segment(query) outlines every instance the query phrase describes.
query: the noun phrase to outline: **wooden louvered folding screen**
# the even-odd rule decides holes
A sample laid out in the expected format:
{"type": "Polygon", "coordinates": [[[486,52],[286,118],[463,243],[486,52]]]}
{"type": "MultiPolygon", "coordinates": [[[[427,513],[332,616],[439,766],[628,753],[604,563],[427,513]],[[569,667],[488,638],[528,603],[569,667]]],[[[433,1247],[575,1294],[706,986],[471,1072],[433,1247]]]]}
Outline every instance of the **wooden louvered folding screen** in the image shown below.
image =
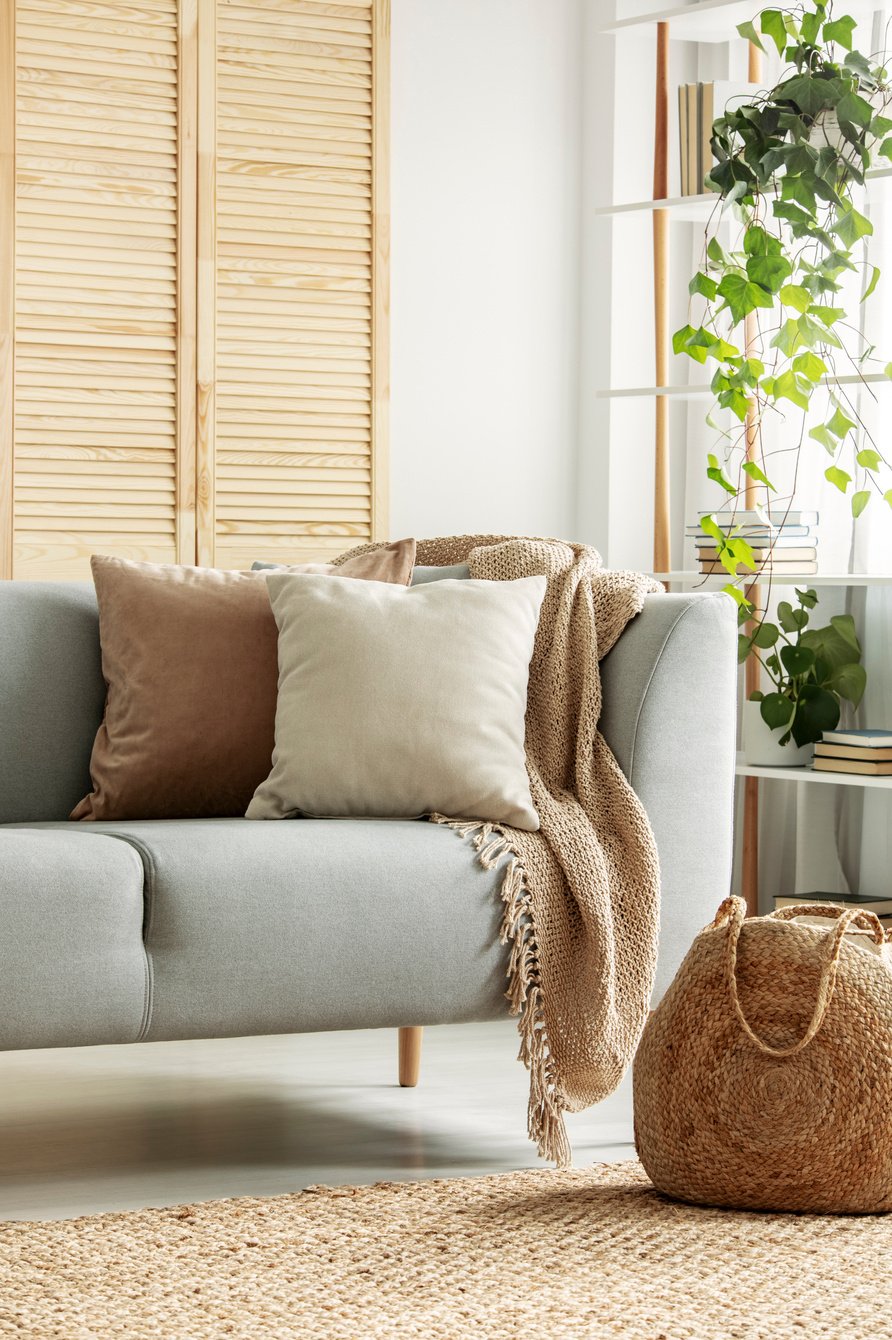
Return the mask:
{"type": "Polygon", "coordinates": [[[387,0],[333,4],[310,0],[0,0],[0,105],[0,576],[83,577],[90,552],[241,567],[258,557],[322,558],[383,531],[387,389],[387,0]]]}

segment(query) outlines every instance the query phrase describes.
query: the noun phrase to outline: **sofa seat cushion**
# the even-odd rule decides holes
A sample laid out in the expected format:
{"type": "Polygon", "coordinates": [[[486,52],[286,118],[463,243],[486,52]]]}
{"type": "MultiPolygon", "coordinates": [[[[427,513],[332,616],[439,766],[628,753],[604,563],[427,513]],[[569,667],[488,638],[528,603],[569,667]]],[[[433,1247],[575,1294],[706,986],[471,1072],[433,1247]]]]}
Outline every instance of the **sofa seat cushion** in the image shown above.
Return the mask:
{"type": "Polygon", "coordinates": [[[145,870],[146,940],[153,980],[151,1017],[146,1035],[149,1040],[419,1024],[489,1018],[505,1012],[505,949],[498,944],[500,874],[482,869],[471,846],[448,828],[413,820],[293,820],[273,824],[237,819],[97,823],[78,829],[75,837],[89,844],[96,834],[112,835],[141,855],[145,870]]]}
{"type": "Polygon", "coordinates": [[[148,1023],[149,987],[147,960],[143,945],[143,865],[134,849],[103,835],[84,841],[80,831],[7,827],[0,828],[0,1049],[138,1041],[148,1023]]]}

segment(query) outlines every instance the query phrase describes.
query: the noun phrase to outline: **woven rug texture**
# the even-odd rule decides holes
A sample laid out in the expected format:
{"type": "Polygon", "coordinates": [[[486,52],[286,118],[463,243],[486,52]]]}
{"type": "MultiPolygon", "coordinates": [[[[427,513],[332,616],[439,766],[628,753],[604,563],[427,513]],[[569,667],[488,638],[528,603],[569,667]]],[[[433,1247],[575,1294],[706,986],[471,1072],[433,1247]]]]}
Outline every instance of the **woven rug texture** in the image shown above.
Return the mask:
{"type": "Polygon", "coordinates": [[[885,1218],[741,1213],[684,1206],[656,1194],[637,1162],[568,1171],[532,1171],[492,1177],[325,1188],[271,1198],[247,1198],[54,1222],[0,1224],[0,1336],[74,1340],[218,1340],[294,1340],[422,1337],[426,1340],[555,1340],[621,1336],[641,1340],[783,1340],[787,1337],[892,1338],[889,1286],[892,1281],[892,1220],[885,1218]]]}

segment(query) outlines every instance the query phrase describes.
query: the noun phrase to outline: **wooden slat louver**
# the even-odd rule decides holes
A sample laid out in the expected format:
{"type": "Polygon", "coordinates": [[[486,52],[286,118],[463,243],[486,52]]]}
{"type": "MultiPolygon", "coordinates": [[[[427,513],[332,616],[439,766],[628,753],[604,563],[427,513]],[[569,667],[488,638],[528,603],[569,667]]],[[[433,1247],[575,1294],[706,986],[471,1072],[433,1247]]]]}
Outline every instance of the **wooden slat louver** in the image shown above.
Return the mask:
{"type": "Polygon", "coordinates": [[[248,566],[256,558],[322,558],[386,532],[386,453],[388,393],[388,0],[0,0],[0,578],[83,578],[94,551],[153,561],[248,566]]]}
{"type": "Polygon", "coordinates": [[[314,0],[216,0],[216,267],[215,420],[206,446],[208,506],[204,547],[200,528],[199,551],[224,566],[241,568],[257,557],[298,560],[327,557],[374,535],[382,442],[376,454],[375,397],[381,398],[387,360],[375,366],[376,298],[383,324],[385,248],[375,257],[376,231],[376,166],[384,162],[372,130],[381,43],[376,44],[375,23],[387,23],[386,5],[320,3],[314,0]]]}
{"type": "Polygon", "coordinates": [[[89,554],[97,551],[157,561],[195,560],[189,502],[194,472],[188,417],[178,422],[178,379],[189,381],[189,367],[178,367],[178,297],[189,302],[177,280],[181,228],[180,172],[181,18],[177,0],[136,0],[115,4],[83,0],[18,0],[15,9],[15,230],[14,575],[28,578],[87,576],[89,554]]]}

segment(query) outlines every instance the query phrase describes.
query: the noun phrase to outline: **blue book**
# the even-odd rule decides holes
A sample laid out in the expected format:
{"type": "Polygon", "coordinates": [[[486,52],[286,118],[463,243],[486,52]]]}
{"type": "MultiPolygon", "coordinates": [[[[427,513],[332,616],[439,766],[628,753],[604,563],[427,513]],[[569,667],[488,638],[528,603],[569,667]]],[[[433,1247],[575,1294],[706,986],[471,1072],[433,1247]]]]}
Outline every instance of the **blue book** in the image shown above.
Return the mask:
{"type": "Polygon", "coordinates": [[[842,745],[856,746],[866,748],[885,748],[892,747],[892,731],[886,730],[872,730],[862,729],[846,730],[823,731],[822,740],[827,743],[842,745]]]}

